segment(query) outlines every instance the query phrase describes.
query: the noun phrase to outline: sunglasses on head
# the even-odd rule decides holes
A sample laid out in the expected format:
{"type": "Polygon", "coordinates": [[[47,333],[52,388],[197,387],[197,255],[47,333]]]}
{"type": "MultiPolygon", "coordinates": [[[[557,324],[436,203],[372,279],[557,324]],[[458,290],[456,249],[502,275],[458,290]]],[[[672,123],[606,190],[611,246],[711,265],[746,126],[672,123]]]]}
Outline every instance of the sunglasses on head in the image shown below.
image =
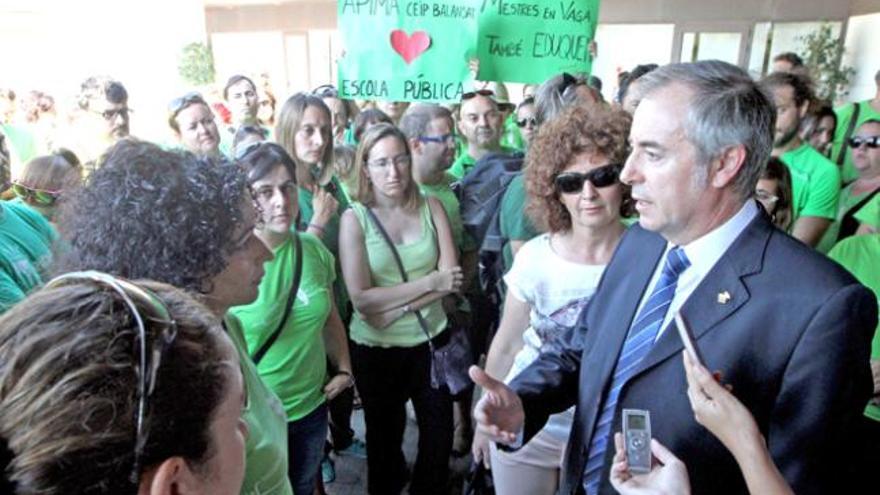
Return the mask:
{"type": "Polygon", "coordinates": [[[338,98],[338,91],[336,87],[332,85],[323,85],[313,90],[313,95],[317,96],[321,98],[338,98]]]}
{"type": "Polygon", "coordinates": [[[524,128],[528,126],[535,127],[536,125],[536,119],[533,117],[529,118],[528,118],[516,121],[516,125],[520,128],[524,128]]]}
{"type": "Polygon", "coordinates": [[[567,194],[576,193],[581,191],[586,181],[590,182],[595,188],[602,188],[610,186],[618,182],[619,173],[622,168],[620,164],[608,164],[585,173],[573,172],[567,172],[557,175],[554,181],[555,186],[559,192],[567,194]]]}
{"type": "Polygon", "coordinates": [[[864,137],[851,137],[848,142],[849,146],[853,149],[857,149],[864,145],[871,149],[875,149],[880,147],[880,135],[874,135],[876,136],[864,137]]]}
{"type": "Polygon", "coordinates": [[[492,98],[494,98],[495,94],[493,90],[486,89],[479,90],[468,92],[462,94],[461,99],[463,101],[471,99],[477,96],[482,96],[492,98]]]}
{"type": "Polygon", "coordinates": [[[12,187],[13,192],[20,198],[25,200],[29,199],[42,206],[51,206],[56,202],[62,191],[44,190],[30,187],[18,182],[13,182],[12,187]]]}
{"type": "Polygon", "coordinates": [[[175,116],[183,109],[195,103],[207,104],[201,94],[197,92],[190,92],[182,96],[174,99],[168,104],[168,112],[174,116],[175,116]]]}

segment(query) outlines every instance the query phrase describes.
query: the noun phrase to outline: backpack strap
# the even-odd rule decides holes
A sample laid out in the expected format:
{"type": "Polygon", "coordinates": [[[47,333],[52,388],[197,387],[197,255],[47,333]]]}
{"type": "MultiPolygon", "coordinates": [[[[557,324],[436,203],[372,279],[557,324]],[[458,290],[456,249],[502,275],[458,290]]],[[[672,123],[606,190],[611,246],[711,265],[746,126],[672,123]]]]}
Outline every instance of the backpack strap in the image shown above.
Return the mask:
{"type": "Polygon", "coordinates": [[[844,135],[840,150],[836,159],[836,163],[839,167],[843,165],[847,151],[848,146],[848,142],[853,132],[859,117],[861,105],[859,102],[855,102],[853,112],[848,124],[847,129],[844,135]]]}
{"type": "Polygon", "coordinates": [[[842,240],[855,234],[859,227],[859,223],[855,218],[855,214],[866,204],[880,192],[880,187],[871,192],[865,197],[849,209],[847,211],[841,218],[837,241],[842,240]]]}
{"type": "Polygon", "coordinates": [[[295,298],[300,285],[303,266],[303,253],[300,235],[297,231],[293,233],[295,243],[296,257],[294,277],[290,292],[285,307],[285,311],[280,321],[278,326],[274,332],[252,357],[254,362],[257,366],[267,352],[278,338],[293,311],[293,307],[295,304],[295,298]]]}

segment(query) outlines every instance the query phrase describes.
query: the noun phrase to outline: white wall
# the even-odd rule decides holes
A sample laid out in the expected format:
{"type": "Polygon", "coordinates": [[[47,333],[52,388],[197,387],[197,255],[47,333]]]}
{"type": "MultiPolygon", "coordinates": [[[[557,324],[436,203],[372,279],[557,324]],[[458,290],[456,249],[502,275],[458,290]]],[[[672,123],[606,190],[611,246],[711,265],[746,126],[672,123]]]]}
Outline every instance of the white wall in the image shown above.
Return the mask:
{"type": "Polygon", "coordinates": [[[874,76],[880,68],[880,12],[868,15],[857,16],[850,18],[845,42],[846,52],[844,59],[845,64],[855,67],[857,71],[852,81],[850,92],[846,97],[846,101],[858,101],[872,98],[876,92],[874,76]]]}
{"type": "Polygon", "coordinates": [[[131,123],[133,134],[153,139],[164,138],[167,101],[186,90],[178,75],[177,66],[182,47],[189,42],[206,40],[205,15],[202,0],[82,0],[71,1],[51,0],[3,0],[0,4],[0,46],[4,46],[0,72],[0,85],[13,87],[21,93],[38,88],[53,95],[58,106],[69,105],[77,92],[79,83],[91,75],[109,75],[121,81],[130,92],[129,106],[134,110],[131,123]]]}

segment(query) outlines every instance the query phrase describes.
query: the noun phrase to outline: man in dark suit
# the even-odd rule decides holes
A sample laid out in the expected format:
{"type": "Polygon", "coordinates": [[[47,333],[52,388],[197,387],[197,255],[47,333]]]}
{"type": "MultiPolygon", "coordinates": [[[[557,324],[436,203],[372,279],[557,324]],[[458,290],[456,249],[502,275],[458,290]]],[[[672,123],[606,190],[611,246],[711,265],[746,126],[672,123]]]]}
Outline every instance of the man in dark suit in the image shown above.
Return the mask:
{"type": "Polygon", "coordinates": [[[636,110],[630,136],[633,149],[620,178],[631,187],[640,219],[624,236],[594,296],[564,345],[548,350],[507,386],[473,368],[472,375],[487,392],[474,410],[479,427],[498,442],[516,446],[538,432],[550,414],[577,405],[560,493],[614,493],[607,477],[614,451],[613,433],[619,431],[622,408],[649,409],[653,436],[686,463],[694,493],[743,493],[747,490],[737,464],[721,443],[695,421],[686,394],[687,386],[680,354],[683,346],[671,319],[679,310],[691,327],[708,368],[723,370],[725,380],[753,415],[776,465],[796,493],[832,493],[845,473],[855,420],[861,413],[873,389],[869,365],[870,338],[877,319],[876,299],[837,265],[775,228],[751,196],[772,147],[775,113],[771,102],[744,71],[720,61],[665,66],[640,79],[641,100],[636,110]]]}

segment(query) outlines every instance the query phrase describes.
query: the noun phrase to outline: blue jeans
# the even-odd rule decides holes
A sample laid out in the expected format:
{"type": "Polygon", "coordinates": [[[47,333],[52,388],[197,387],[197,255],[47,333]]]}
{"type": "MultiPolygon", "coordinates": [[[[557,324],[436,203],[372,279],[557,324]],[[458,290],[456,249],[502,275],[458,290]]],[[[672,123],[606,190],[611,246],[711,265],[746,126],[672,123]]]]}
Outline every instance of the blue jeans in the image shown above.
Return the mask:
{"type": "Polygon", "coordinates": [[[295,495],[309,495],[314,492],[323,454],[323,449],[328,429],[328,416],[326,404],[322,404],[309,414],[295,421],[288,422],[288,475],[295,495]]]}

